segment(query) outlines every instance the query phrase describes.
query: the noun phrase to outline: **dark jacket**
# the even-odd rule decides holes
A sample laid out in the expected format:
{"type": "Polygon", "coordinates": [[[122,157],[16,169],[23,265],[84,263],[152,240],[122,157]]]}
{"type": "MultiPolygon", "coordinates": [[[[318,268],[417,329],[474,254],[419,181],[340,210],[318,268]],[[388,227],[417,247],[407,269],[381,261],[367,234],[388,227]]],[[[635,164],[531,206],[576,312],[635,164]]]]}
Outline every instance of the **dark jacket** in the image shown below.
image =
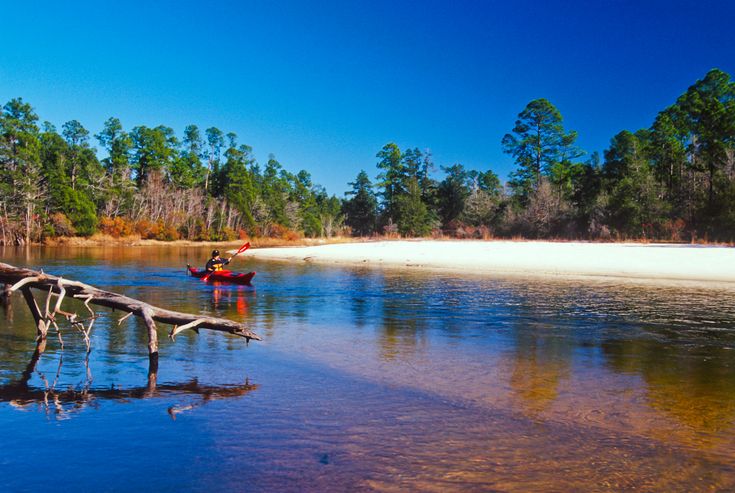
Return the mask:
{"type": "Polygon", "coordinates": [[[220,258],[212,258],[207,262],[205,267],[206,271],[210,272],[222,269],[222,266],[229,264],[230,260],[224,260],[220,258]]]}

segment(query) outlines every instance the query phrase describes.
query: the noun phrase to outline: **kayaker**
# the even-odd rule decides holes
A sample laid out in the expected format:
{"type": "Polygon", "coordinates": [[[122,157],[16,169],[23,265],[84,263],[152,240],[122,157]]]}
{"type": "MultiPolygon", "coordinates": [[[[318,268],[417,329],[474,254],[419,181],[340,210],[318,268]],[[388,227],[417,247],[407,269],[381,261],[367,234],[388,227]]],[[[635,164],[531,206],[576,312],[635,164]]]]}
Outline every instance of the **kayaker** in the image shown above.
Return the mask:
{"type": "Polygon", "coordinates": [[[209,273],[222,270],[224,265],[229,264],[231,259],[227,259],[225,260],[221,258],[219,250],[214,250],[212,253],[212,258],[206,263],[205,270],[209,273]]]}

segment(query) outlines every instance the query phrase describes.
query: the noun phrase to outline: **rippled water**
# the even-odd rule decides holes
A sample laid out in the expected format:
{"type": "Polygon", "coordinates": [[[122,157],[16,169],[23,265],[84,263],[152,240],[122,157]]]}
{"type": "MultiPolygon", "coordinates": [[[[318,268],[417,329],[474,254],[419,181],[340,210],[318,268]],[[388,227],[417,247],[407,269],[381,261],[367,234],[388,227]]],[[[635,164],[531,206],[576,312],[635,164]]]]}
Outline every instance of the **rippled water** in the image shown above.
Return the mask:
{"type": "Polygon", "coordinates": [[[264,341],[250,343],[218,333],[183,333],[173,343],[164,336],[169,327],[159,326],[160,358],[156,379],[149,378],[145,328],[133,318],[117,325],[120,314],[102,310],[91,334],[92,352],[87,356],[82,336],[62,324],[63,348],[53,335],[42,352],[35,351],[33,322],[19,294],[0,315],[0,491],[62,490],[327,491],[623,491],[732,491],[735,484],[735,287],[670,286],[613,280],[512,279],[462,276],[401,270],[357,269],[235,260],[237,269],[258,271],[253,288],[207,284],[184,275],[186,261],[204,262],[205,248],[132,248],[0,250],[1,261],[36,268],[145,300],[162,307],[246,321],[264,341]]]}

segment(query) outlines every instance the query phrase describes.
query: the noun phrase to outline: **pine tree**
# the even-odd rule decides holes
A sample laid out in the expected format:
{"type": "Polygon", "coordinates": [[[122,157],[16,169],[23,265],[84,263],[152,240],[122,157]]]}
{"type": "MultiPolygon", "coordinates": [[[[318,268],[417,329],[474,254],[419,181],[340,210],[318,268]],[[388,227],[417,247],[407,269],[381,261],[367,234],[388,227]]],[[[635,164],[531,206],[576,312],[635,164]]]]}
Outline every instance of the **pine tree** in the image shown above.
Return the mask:
{"type": "Polygon", "coordinates": [[[343,209],[345,216],[345,223],[352,229],[353,235],[360,236],[371,236],[375,231],[377,219],[377,200],[373,191],[371,182],[366,172],[362,169],[358,174],[354,182],[348,184],[353,188],[344,195],[352,197],[344,201],[343,209]]]}
{"type": "Polygon", "coordinates": [[[537,187],[542,175],[549,176],[552,183],[565,183],[567,179],[567,169],[573,160],[580,156],[581,152],[574,145],[577,136],[576,132],[565,133],[561,115],[557,108],[546,99],[537,99],[529,103],[519,115],[511,134],[507,134],[502,138],[503,151],[514,156],[518,170],[513,174],[510,184],[521,204],[526,203],[531,192],[537,187]]]}

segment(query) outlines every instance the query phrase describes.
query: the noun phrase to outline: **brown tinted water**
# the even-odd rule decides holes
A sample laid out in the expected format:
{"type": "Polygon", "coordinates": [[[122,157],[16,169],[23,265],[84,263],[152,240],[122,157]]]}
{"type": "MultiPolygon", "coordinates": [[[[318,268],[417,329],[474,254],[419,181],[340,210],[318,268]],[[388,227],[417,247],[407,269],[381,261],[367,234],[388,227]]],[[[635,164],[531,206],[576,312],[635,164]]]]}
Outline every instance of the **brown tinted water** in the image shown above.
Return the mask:
{"type": "Polygon", "coordinates": [[[92,333],[92,351],[88,356],[81,336],[63,328],[64,349],[51,337],[43,354],[34,354],[34,325],[19,295],[0,316],[0,487],[4,491],[55,490],[336,491],[734,491],[735,487],[735,288],[680,284],[670,286],[618,280],[515,279],[459,276],[416,271],[351,269],[235,260],[237,269],[258,271],[253,288],[207,284],[185,276],[186,261],[205,261],[205,248],[131,248],[0,250],[0,260],[59,274],[177,310],[218,315],[247,322],[264,340],[250,343],[216,333],[183,334],[171,343],[160,326],[161,354],[156,382],[148,379],[145,330],[134,318],[117,327],[118,314],[101,311],[92,333]]]}

